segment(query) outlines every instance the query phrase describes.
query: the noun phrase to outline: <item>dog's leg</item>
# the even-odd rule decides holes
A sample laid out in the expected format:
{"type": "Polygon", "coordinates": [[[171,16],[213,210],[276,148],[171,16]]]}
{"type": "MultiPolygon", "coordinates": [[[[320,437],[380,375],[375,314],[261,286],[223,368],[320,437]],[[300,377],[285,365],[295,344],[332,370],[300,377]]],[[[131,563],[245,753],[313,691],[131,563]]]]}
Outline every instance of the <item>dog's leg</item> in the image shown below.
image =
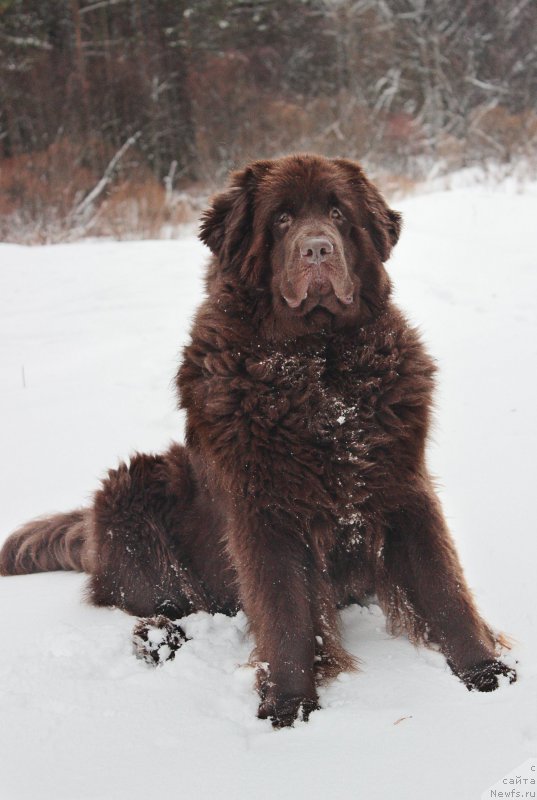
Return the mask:
{"type": "Polygon", "coordinates": [[[315,635],[315,672],[317,683],[324,683],[334,678],[342,671],[354,671],[358,665],[358,659],[350,655],[344,648],[341,641],[340,618],[336,595],[337,588],[329,555],[333,533],[331,525],[318,518],[312,522],[310,533],[311,537],[310,548],[314,562],[314,567],[310,573],[310,590],[312,613],[315,635]]]}
{"type": "Polygon", "coordinates": [[[311,566],[311,555],[298,533],[293,530],[284,514],[244,508],[236,510],[229,532],[229,544],[232,558],[238,574],[241,600],[256,642],[255,659],[259,663],[258,686],[261,698],[258,714],[260,718],[271,718],[274,727],[290,726],[298,716],[306,719],[317,706],[317,698],[314,675],[315,637],[310,598],[309,573],[311,566]]]}
{"type": "Polygon", "coordinates": [[[93,509],[94,525],[93,549],[95,556],[89,587],[89,598],[95,605],[114,605],[136,616],[149,617],[158,613],[164,603],[172,603],[175,608],[174,616],[179,617],[196,610],[209,610],[210,602],[197,576],[185,557],[185,544],[190,534],[185,521],[193,489],[186,467],[181,471],[181,459],[186,460],[182,448],[175,447],[172,452],[163,456],[135,455],[129,465],[121,464],[119,468],[110,472],[101,489],[96,495],[93,509]]]}
{"type": "Polygon", "coordinates": [[[389,514],[386,539],[377,568],[377,593],[394,630],[405,629],[414,639],[438,643],[452,670],[471,690],[492,691],[498,687],[498,676],[505,675],[512,683],[516,678],[516,672],[497,659],[498,640],[479,614],[467,585],[438,501],[432,488],[425,481],[420,488],[408,493],[397,510],[389,514]]]}

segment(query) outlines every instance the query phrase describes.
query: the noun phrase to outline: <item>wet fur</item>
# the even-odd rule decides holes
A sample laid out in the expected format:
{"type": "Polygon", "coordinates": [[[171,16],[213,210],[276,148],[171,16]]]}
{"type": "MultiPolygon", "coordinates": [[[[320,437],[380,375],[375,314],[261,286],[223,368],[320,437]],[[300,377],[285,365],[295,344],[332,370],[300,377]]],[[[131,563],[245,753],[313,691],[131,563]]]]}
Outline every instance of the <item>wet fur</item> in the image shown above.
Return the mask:
{"type": "MultiPolygon", "coordinates": [[[[255,163],[232,176],[228,189],[217,196],[203,218],[200,236],[214,253],[207,271],[207,296],[196,316],[177,379],[180,403],[187,413],[186,443],[157,456],[138,454],[108,474],[90,509],[31,523],[12,535],[0,553],[0,572],[10,575],[49,569],[80,569],[90,573],[88,596],[95,605],[116,606],[143,618],[158,615],[155,625],[166,630],[166,621],[199,610],[232,614],[243,607],[255,639],[261,717],[270,717],[275,726],[287,725],[317,708],[316,684],[355,664],[342,647],[338,626],[338,609],[376,594],[393,633],[405,633],[415,642],[436,643],[468,688],[496,689],[498,675],[516,676],[495,657],[500,642],[476,610],[426,467],[425,453],[435,369],[418,336],[390,299],[391,284],[383,265],[399,237],[401,221],[355,163],[305,156],[255,163]],[[294,238],[275,232],[273,218],[284,203],[312,229],[334,196],[345,210],[345,225],[338,229],[339,264],[348,266],[355,293],[351,308],[336,303],[288,309],[279,287],[293,278],[294,238]]],[[[151,619],[137,627],[137,643],[146,642],[151,619]]],[[[175,630],[173,653],[183,639],[175,630]]]]}

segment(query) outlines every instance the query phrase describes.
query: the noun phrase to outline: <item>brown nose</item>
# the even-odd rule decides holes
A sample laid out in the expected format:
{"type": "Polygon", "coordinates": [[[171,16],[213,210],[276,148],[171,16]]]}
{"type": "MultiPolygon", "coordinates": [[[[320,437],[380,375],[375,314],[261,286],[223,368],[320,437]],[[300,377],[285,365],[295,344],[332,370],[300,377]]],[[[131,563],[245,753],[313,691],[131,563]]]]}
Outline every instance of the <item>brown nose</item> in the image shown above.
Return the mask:
{"type": "Polygon", "coordinates": [[[300,244],[300,250],[301,256],[308,260],[311,263],[319,264],[328,258],[334,251],[334,246],[328,238],[322,237],[309,237],[303,239],[300,244]]]}

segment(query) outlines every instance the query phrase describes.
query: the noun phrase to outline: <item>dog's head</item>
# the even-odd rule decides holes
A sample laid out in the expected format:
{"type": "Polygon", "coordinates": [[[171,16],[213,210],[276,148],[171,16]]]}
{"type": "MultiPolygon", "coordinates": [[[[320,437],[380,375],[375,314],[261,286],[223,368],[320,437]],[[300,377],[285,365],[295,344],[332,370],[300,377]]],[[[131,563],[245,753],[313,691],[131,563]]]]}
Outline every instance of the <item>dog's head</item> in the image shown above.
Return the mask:
{"type": "Polygon", "coordinates": [[[213,266],[224,280],[258,291],[270,291],[273,311],[280,321],[302,319],[308,330],[343,326],[357,321],[365,312],[370,316],[378,312],[389,292],[389,280],[383,266],[400,234],[401,216],[389,208],[380,194],[356,163],[343,159],[330,160],[319,156],[299,155],[280,159],[254,162],[243,170],[232,175],[229,188],[216,196],[203,217],[200,236],[216,256],[213,266]]]}

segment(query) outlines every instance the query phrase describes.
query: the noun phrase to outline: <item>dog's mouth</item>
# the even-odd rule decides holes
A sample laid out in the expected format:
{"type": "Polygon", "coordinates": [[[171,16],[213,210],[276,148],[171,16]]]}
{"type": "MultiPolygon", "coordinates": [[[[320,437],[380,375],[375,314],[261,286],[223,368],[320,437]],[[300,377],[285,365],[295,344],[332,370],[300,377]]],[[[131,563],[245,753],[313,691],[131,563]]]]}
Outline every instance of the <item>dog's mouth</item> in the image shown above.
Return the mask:
{"type": "Polygon", "coordinates": [[[285,296],[283,298],[290,311],[297,316],[307,316],[317,311],[324,311],[334,316],[338,315],[351,306],[353,300],[349,303],[344,303],[335,296],[334,292],[320,296],[314,296],[308,295],[296,305],[291,304],[285,296]]]}
{"type": "Polygon", "coordinates": [[[306,268],[301,266],[297,269],[292,270],[290,276],[287,270],[281,286],[281,295],[289,308],[299,314],[306,314],[318,306],[325,308],[332,313],[337,313],[355,302],[355,288],[346,269],[339,264],[324,263],[306,268]]]}

